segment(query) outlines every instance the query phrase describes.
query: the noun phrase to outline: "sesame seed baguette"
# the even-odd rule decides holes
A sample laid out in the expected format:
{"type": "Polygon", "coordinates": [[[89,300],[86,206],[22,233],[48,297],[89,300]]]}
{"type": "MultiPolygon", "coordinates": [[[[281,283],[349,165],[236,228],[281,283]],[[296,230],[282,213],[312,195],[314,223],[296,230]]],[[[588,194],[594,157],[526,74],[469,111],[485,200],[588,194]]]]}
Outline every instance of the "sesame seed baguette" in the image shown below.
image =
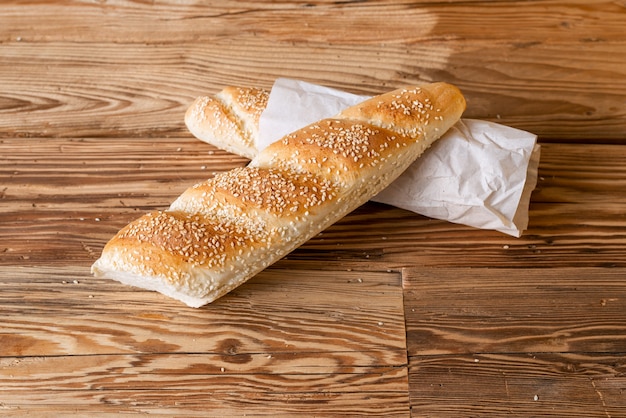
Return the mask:
{"type": "Polygon", "coordinates": [[[112,278],[127,284],[157,291],[195,307],[210,303],[252,277],[367,201],[393,181],[433,142],[458,121],[465,107],[465,100],[457,88],[444,82],[394,91],[374,98],[348,109],[337,116],[317,122],[286,136],[263,150],[245,167],[237,168],[190,187],[166,210],[147,214],[128,225],[111,239],[91,269],[96,276],[112,278]]]}

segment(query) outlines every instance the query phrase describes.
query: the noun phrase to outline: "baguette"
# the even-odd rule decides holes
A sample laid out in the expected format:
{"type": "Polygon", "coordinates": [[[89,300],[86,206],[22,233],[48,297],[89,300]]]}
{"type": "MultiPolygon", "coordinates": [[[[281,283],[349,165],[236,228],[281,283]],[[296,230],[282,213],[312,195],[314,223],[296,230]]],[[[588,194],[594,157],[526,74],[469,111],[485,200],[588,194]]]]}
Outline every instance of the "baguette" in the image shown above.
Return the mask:
{"type": "Polygon", "coordinates": [[[434,83],[395,91],[372,98],[337,115],[310,125],[284,137],[257,154],[247,166],[219,174],[186,190],[167,210],[148,213],[126,226],[105,245],[101,257],[91,267],[95,276],[114,279],[126,284],[157,291],[195,308],[209,303],[230,291],[367,201],[394,180],[434,141],[459,120],[466,102],[457,87],[444,83],[434,83]]]}

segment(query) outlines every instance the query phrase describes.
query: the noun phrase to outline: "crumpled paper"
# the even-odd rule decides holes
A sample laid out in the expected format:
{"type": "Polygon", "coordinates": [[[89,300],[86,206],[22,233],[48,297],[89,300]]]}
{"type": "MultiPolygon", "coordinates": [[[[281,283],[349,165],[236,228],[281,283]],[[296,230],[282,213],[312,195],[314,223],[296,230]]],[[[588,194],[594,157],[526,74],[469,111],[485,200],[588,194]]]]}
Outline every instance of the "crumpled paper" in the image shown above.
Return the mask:
{"type": "MultiPolygon", "coordinates": [[[[462,119],[438,140],[392,184],[371,200],[391,205],[430,217],[479,228],[496,230],[519,238],[528,225],[528,209],[531,193],[536,186],[540,147],[537,143],[537,136],[531,133],[491,122],[471,119],[462,119]]],[[[273,142],[292,132],[318,120],[336,115],[342,110],[369,98],[297,80],[278,78],[272,88],[267,106],[260,118],[258,149],[262,149],[273,142]]]]}

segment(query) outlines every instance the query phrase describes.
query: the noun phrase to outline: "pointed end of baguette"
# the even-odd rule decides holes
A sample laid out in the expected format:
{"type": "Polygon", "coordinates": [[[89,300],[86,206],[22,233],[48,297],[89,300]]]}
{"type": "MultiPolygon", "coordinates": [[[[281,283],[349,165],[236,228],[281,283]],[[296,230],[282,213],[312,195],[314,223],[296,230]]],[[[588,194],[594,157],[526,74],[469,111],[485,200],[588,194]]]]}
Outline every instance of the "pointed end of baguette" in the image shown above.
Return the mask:
{"type": "Polygon", "coordinates": [[[396,132],[401,135],[416,139],[435,137],[431,142],[445,133],[460,117],[466,107],[466,101],[458,87],[444,82],[429,83],[402,88],[374,97],[341,112],[338,117],[342,119],[357,120],[367,120],[373,125],[396,132]]]}

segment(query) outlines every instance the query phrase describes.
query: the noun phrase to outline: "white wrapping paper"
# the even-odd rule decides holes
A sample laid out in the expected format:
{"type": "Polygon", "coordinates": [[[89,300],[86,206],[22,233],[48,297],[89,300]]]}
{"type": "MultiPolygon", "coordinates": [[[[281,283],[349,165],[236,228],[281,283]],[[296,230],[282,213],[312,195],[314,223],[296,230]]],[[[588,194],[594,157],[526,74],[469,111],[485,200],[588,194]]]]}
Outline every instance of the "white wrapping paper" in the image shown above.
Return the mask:
{"type": "MultiPolygon", "coordinates": [[[[432,146],[393,183],[371,200],[412,211],[430,217],[479,228],[496,230],[519,238],[528,225],[528,207],[531,193],[536,184],[540,151],[536,135],[527,132],[491,122],[467,119],[462,119],[432,146]]],[[[270,93],[268,104],[260,119],[259,150],[288,134],[318,120],[336,115],[343,109],[358,103],[368,98],[296,80],[280,78],[275,83],[270,93]]]]}

